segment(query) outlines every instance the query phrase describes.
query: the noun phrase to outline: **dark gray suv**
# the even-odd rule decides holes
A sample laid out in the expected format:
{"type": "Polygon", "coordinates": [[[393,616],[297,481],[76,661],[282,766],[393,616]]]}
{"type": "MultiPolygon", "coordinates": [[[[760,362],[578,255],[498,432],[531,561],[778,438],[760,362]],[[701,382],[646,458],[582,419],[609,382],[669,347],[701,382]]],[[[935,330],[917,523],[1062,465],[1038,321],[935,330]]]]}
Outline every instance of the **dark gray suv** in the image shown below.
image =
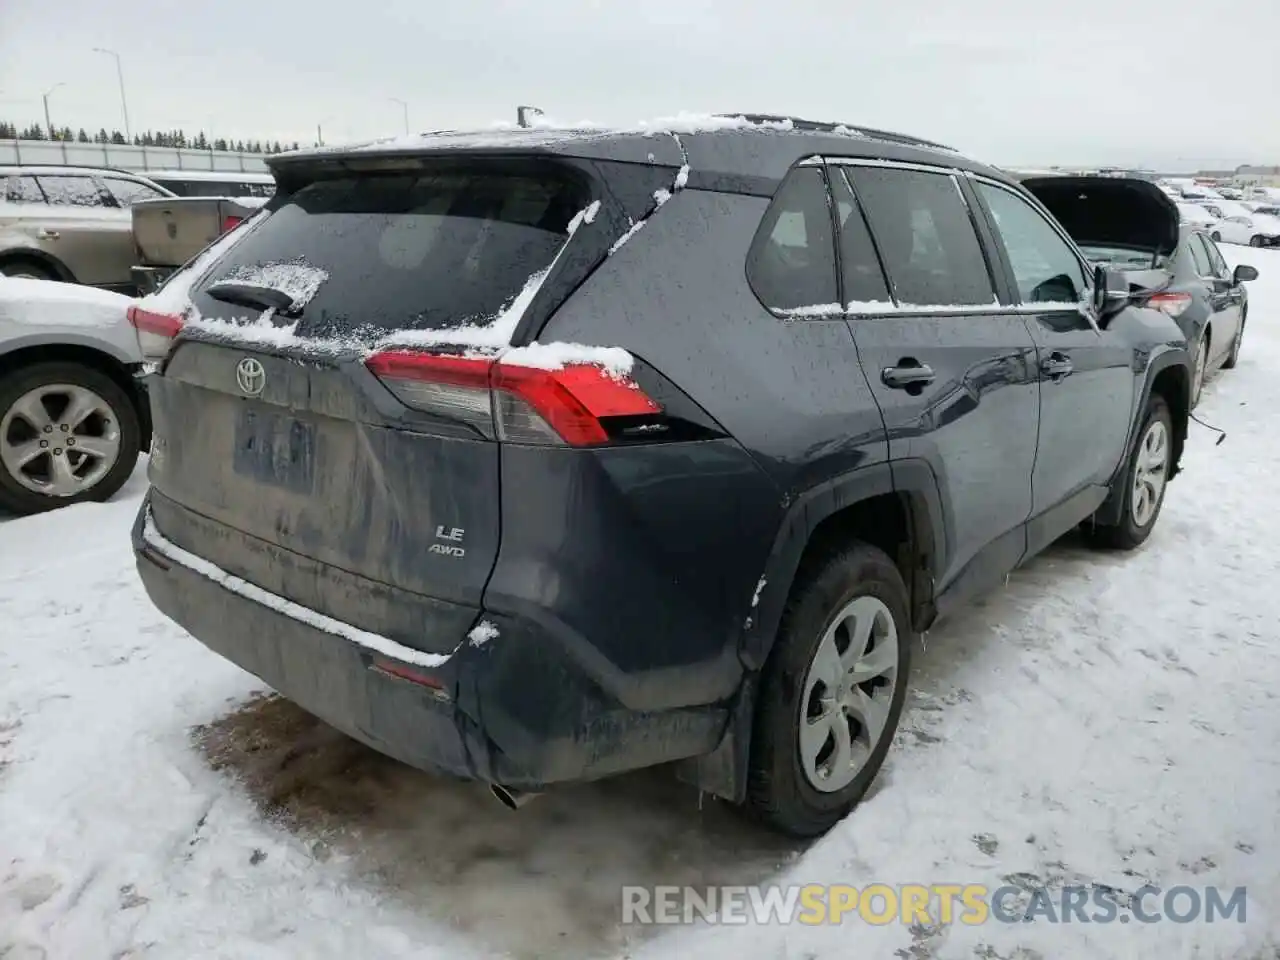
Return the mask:
{"type": "Polygon", "coordinates": [[[1184,446],[1190,377],[1187,343],[1170,317],[1133,299],[1122,277],[1091,267],[1057,222],[1016,181],[935,144],[880,131],[751,116],[683,130],[463,132],[269,158],[280,187],[268,206],[132,312],[161,369],[151,380],[156,428],[148,494],[133,533],[139,571],[155,604],[204,643],[353,737],[413,765],[487,782],[510,805],[551,785],[675,761],[679,775],[798,836],[824,832],[861,798],[883,761],[903,706],[912,645],[933,620],[1082,523],[1100,544],[1133,548],[1149,536],[1184,446]]]}

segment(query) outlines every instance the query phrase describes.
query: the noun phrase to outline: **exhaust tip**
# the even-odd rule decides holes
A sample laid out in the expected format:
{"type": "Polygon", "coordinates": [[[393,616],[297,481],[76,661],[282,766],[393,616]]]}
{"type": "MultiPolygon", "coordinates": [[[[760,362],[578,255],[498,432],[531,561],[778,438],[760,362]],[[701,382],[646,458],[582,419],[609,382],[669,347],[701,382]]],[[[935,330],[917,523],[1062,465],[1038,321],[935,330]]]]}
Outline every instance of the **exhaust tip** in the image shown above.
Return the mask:
{"type": "Polygon", "coordinates": [[[540,794],[530,792],[525,792],[515,788],[508,787],[498,784],[494,784],[490,786],[491,794],[504,806],[513,811],[518,810],[540,794]]]}

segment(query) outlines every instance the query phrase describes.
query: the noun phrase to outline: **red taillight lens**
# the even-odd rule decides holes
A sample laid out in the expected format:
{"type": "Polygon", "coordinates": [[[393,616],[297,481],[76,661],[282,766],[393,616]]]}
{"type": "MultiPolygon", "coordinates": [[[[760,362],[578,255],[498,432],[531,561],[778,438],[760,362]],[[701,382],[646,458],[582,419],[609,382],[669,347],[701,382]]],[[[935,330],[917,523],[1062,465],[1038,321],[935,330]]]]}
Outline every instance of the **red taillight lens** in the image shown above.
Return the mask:
{"type": "Polygon", "coordinates": [[[222,233],[226,233],[234,229],[244,222],[244,218],[233,215],[227,215],[224,219],[222,225],[222,233]]]}
{"type": "Polygon", "coordinates": [[[662,409],[629,378],[616,376],[595,363],[570,363],[556,370],[526,367],[483,358],[444,356],[407,351],[386,351],[371,356],[365,364],[405,405],[471,424],[487,436],[513,442],[567,444],[580,447],[605,443],[610,439],[602,419],[612,417],[654,415],[662,409]]]}
{"type": "Polygon", "coordinates": [[[1172,317],[1177,317],[1189,307],[1192,301],[1191,295],[1187,293],[1162,292],[1155,294],[1149,298],[1148,305],[1163,312],[1172,317]]]}
{"type": "Polygon", "coordinates": [[[175,314],[162,313],[148,310],[134,304],[128,308],[127,315],[130,324],[137,330],[140,347],[144,358],[150,360],[161,360],[168,352],[173,340],[184,325],[182,318],[175,314]]]}

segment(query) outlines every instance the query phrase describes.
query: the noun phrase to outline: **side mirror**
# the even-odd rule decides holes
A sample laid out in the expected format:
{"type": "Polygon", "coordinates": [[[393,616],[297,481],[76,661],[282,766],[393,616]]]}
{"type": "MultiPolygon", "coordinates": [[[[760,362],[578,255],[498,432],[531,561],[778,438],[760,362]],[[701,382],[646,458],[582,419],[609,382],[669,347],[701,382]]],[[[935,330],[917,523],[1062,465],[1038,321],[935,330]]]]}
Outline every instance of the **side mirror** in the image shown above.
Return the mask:
{"type": "Polygon", "coordinates": [[[1099,318],[1105,318],[1117,312],[1130,302],[1130,287],[1127,279],[1122,272],[1098,264],[1094,270],[1093,307],[1099,318]]]}
{"type": "Polygon", "coordinates": [[[1233,283],[1238,284],[1242,282],[1255,280],[1259,277],[1259,272],[1255,267],[1245,264],[1240,264],[1235,269],[1233,273],[1233,283]]]}

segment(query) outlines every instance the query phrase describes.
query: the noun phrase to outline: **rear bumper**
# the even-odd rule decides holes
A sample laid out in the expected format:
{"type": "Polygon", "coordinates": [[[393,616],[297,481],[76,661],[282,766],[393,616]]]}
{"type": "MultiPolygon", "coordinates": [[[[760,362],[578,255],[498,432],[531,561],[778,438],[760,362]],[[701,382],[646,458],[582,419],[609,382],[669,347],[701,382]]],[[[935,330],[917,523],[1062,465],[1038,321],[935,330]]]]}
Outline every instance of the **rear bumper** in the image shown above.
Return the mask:
{"type": "Polygon", "coordinates": [[[354,630],[224,574],[170,543],[150,523],[149,496],[134,523],[133,544],[140,576],[153,604],[205,645],[266,682],[272,688],[351,737],[417,768],[532,790],[557,782],[594,778],[711,752],[722,737],[728,717],[727,707],[713,706],[646,712],[628,709],[607,696],[564,650],[552,631],[530,619],[486,615],[499,634],[478,648],[464,639],[453,653],[425,662],[421,653],[391,642],[341,635],[354,630]],[[412,670],[440,685],[436,689],[393,675],[387,667],[412,670]]]}

